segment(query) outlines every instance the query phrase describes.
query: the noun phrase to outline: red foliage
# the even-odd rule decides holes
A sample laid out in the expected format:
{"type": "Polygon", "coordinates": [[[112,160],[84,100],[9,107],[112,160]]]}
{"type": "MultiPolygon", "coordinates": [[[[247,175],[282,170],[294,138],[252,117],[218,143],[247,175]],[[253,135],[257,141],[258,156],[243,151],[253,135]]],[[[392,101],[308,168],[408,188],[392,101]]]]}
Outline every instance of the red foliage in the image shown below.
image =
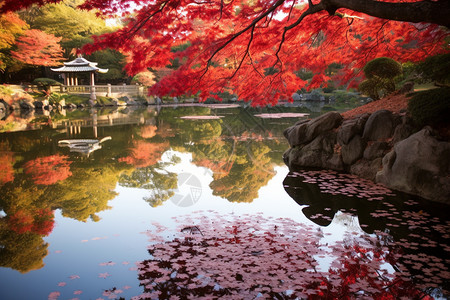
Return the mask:
{"type": "Polygon", "coordinates": [[[53,184],[59,181],[65,180],[67,178],[72,175],[70,169],[70,165],[72,162],[67,160],[69,156],[63,156],[59,154],[45,157],[37,158],[31,161],[28,161],[24,166],[26,174],[30,174],[32,178],[36,184],[49,185],[53,184]]]}
{"type": "MultiPolygon", "coordinates": [[[[149,93],[160,95],[199,94],[202,101],[223,92],[231,92],[243,101],[251,101],[253,105],[275,104],[279,99],[289,99],[294,92],[303,87],[316,87],[329,78],[323,75],[330,64],[336,62],[345,67],[331,77],[333,81],[343,85],[353,81],[354,86],[361,78],[361,68],[369,61],[377,57],[387,56],[402,62],[421,60],[427,56],[447,51],[443,47],[445,38],[449,36],[448,30],[435,24],[401,22],[375,18],[359,12],[341,8],[331,15],[323,9],[324,1],[312,1],[315,6],[293,0],[222,1],[164,0],[86,0],[82,7],[88,9],[97,9],[105,16],[122,14],[133,5],[140,7],[127,21],[125,26],[117,31],[94,38],[94,44],[85,47],[83,51],[90,52],[105,48],[116,49],[127,55],[127,71],[131,75],[150,69],[156,70],[164,68],[177,59],[181,66],[154,85],[149,93]],[[310,70],[316,75],[311,83],[300,79],[295,73],[302,69],[310,70]],[[181,51],[172,51],[178,47],[181,51]]],[[[5,7],[20,6],[15,0],[5,0],[5,7]]],[[[35,2],[43,4],[46,0],[27,1],[22,6],[35,2]]],[[[418,1],[390,0],[386,2],[414,2],[418,1]]]]}
{"type": "Polygon", "coordinates": [[[38,5],[42,5],[50,3],[57,3],[63,1],[61,0],[19,0],[21,1],[13,0],[3,0],[2,3],[1,7],[1,11],[5,12],[6,11],[17,11],[24,8],[28,7],[34,4],[38,5]]]}
{"type": "Polygon", "coordinates": [[[17,39],[16,44],[19,50],[15,51],[11,51],[13,57],[25,63],[34,65],[45,66],[52,66],[58,64],[59,61],[63,59],[62,55],[63,51],[59,43],[61,38],[44,32],[39,30],[32,29],[25,32],[24,35],[17,39]]]}

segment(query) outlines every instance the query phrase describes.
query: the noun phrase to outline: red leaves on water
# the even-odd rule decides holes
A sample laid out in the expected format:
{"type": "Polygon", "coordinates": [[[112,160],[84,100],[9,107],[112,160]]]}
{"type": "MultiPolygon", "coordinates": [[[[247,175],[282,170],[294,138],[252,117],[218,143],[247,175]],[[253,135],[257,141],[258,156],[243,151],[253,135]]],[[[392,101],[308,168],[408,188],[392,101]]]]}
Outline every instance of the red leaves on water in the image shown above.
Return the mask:
{"type": "Polygon", "coordinates": [[[25,173],[31,175],[33,180],[36,184],[49,185],[53,184],[59,181],[65,180],[67,178],[72,175],[70,169],[70,165],[72,162],[67,160],[69,157],[57,154],[49,156],[37,158],[33,160],[29,161],[24,165],[25,173]]]}
{"type": "MultiPolygon", "coordinates": [[[[185,235],[165,242],[152,244],[149,248],[151,259],[138,263],[140,284],[145,287],[144,293],[136,298],[152,295],[162,298],[173,296],[184,298],[188,295],[195,298],[203,297],[212,298],[235,295],[241,299],[260,297],[291,299],[303,298],[338,299],[351,299],[362,297],[381,299],[419,298],[425,295],[412,281],[402,279],[403,272],[390,273],[384,265],[389,264],[398,267],[398,247],[376,237],[347,235],[343,242],[332,245],[323,244],[321,240],[322,234],[312,228],[288,219],[269,220],[261,216],[238,217],[238,216],[208,215],[190,215],[178,220],[182,224],[198,224],[195,231],[185,230],[189,227],[180,227],[185,235]],[[328,257],[327,261],[332,261],[328,271],[319,266],[318,257],[328,257]]],[[[149,237],[155,242],[154,235],[149,232],[149,237]]]]}

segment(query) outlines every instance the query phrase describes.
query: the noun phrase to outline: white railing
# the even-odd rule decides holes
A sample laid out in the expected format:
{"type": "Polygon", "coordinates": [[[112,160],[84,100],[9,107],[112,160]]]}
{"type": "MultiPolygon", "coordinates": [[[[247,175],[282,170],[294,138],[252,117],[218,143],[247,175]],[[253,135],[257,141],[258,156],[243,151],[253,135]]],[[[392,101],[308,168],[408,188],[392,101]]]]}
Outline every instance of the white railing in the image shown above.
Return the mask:
{"type": "MultiPolygon", "coordinates": [[[[143,86],[135,85],[98,85],[94,86],[95,90],[95,94],[99,96],[117,97],[124,96],[143,96],[147,95],[147,88],[143,86]]],[[[73,94],[91,94],[93,87],[89,85],[85,85],[67,86],[64,85],[60,86],[51,86],[50,90],[53,92],[73,94]]]]}

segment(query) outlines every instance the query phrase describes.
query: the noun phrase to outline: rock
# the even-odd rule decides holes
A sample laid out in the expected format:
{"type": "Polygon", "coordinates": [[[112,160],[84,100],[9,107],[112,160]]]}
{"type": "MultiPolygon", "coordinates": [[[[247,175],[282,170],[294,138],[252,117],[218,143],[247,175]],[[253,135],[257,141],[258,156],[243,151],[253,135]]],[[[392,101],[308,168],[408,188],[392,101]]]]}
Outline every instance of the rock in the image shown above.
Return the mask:
{"type": "Polygon", "coordinates": [[[377,141],[369,143],[364,151],[363,157],[368,160],[373,160],[377,158],[382,158],[390,148],[389,144],[386,142],[377,141]]]}
{"type": "Polygon", "coordinates": [[[316,118],[311,120],[308,124],[305,135],[304,139],[302,139],[302,143],[307,143],[311,141],[321,134],[331,130],[338,127],[343,122],[343,117],[337,112],[329,112],[316,118]]]}
{"type": "Polygon", "coordinates": [[[2,99],[0,99],[0,110],[5,112],[6,111],[10,109],[10,107],[8,103],[2,99]]]}
{"type": "Polygon", "coordinates": [[[34,102],[33,103],[33,104],[36,110],[37,109],[43,109],[45,106],[43,102],[41,101],[36,101],[34,102]]]}
{"type": "Polygon", "coordinates": [[[75,104],[71,103],[67,103],[66,108],[69,109],[76,109],[77,107],[75,104]]]}
{"type": "Polygon", "coordinates": [[[34,111],[35,107],[34,104],[29,100],[23,100],[22,102],[21,100],[19,104],[21,109],[27,110],[31,110],[33,109],[34,111]]]}
{"type": "Polygon", "coordinates": [[[360,177],[363,178],[370,180],[375,181],[376,176],[377,172],[381,169],[382,163],[382,158],[377,158],[373,160],[368,160],[363,158],[358,161],[350,167],[350,173],[360,177]]]}
{"type": "Polygon", "coordinates": [[[129,100],[126,100],[126,105],[131,106],[139,104],[135,101],[131,99],[127,99],[129,100]]]}
{"type": "Polygon", "coordinates": [[[293,100],[296,101],[301,101],[303,97],[301,97],[303,96],[297,93],[293,93],[292,96],[293,100]]]}
{"type": "Polygon", "coordinates": [[[401,88],[396,92],[399,94],[406,94],[414,91],[414,82],[412,81],[407,81],[409,82],[405,82],[401,88]]]}
{"type": "Polygon", "coordinates": [[[400,141],[405,139],[411,135],[416,131],[414,127],[411,123],[412,122],[405,114],[403,117],[402,115],[402,120],[401,124],[397,125],[395,128],[392,139],[392,143],[396,143],[400,141]]]}
{"type": "Polygon", "coordinates": [[[436,140],[432,135],[431,129],[427,127],[412,135],[406,139],[397,143],[392,150],[382,159],[383,169],[376,174],[376,181],[385,185],[390,188],[418,195],[428,199],[448,203],[450,203],[450,142],[436,140]]]}
{"type": "Polygon", "coordinates": [[[341,153],[342,159],[344,164],[349,165],[353,164],[355,162],[362,157],[364,150],[365,144],[363,140],[360,135],[355,135],[350,141],[347,145],[343,145],[341,149],[341,153]]]}
{"type": "Polygon", "coordinates": [[[361,115],[360,115],[352,119],[346,120],[344,121],[338,131],[338,137],[337,135],[338,142],[340,145],[344,145],[349,143],[352,138],[357,134],[362,135],[363,130],[367,120],[369,118],[370,114],[366,113],[361,115]]]}
{"type": "Polygon", "coordinates": [[[365,125],[363,134],[363,138],[368,141],[374,141],[378,140],[387,139],[391,137],[394,129],[396,125],[394,118],[391,112],[387,110],[380,110],[370,115],[365,125]]]}
{"type": "Polygon", "coordinates": [[[310,120],[300,120],[300,121],[295,124],[295,125],[288,128],[283,132],[284,135],[288,141],[290,146],[293,147],[297,146],[301,144],[302,144],[302,140],[306,133],[306,129],[310,120]]]}
{"type": "Polygon", "coordinates": [[[344,171],[344,164],[342,158],[342,156],[338,153],[334,153],[325,163],[324,168],[339,171],[344,171]]]}
{"type": "Polygon", "coordinates": [[[311,167],[326,168],[327,165],[338,164],[335,157],[333,159],[334,150],[334,146],[336,139],[336,133],[330,131],[318,136],[312,141],[308,144],[303,146],[298,146],[294,148],[289,152],[288,161],[296,165],[306,167],[311,167]]]}

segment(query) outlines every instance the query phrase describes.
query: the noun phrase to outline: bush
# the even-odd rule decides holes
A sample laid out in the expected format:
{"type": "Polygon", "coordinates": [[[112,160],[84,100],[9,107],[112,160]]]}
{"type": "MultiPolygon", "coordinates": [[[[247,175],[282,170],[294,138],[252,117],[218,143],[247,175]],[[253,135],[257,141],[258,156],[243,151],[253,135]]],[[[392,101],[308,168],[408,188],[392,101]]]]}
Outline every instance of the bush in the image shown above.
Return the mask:
{"type": "Polygon", "coordinates": [[[50,87],[51,86],[58,85],[62,85],[61,83],[55,80],[48,78],[37,78],[33,80],[33,84],[37,85],[40,90],[48,91],[50,87]]]}
{"type": "Polygon", "coordinates": [[[394,60],[390,58],[385,57],[381,57],[370,61],[367,63],[363,70],[367,80],[363,81],[358,88],[362,92],[366,94],[375,100],[377,100],[386,95],[395,91],[395,81],[396,77],[402,75],[402,68],[401,64],[394,60]]]}
{"type": "Polygon", "coordinates": [[[449,123],[448,115],[450,114],[450,88],[438,88],[414,93],[408,104],[408,110],[416,124],[421,127],[428,125],[433,126],[444,123],[449,123]]]}
{"type": "Polygon", "coordinates": [[[387,79],[393,79],[402,73],[402,65],[393,59],[386,57],[381,57],[372,60],[367,63],[363,70],[366,78],[370,79],[376,77],[387,79]]]}
{"type": "Polygon", "coordinates": [[[423,79],[428,80],[434,81],[443,84],[450,84],[450,53],[444,54],[429,57],[422,62],[417,66],[417,71],[422,75],[423,79]]]}

